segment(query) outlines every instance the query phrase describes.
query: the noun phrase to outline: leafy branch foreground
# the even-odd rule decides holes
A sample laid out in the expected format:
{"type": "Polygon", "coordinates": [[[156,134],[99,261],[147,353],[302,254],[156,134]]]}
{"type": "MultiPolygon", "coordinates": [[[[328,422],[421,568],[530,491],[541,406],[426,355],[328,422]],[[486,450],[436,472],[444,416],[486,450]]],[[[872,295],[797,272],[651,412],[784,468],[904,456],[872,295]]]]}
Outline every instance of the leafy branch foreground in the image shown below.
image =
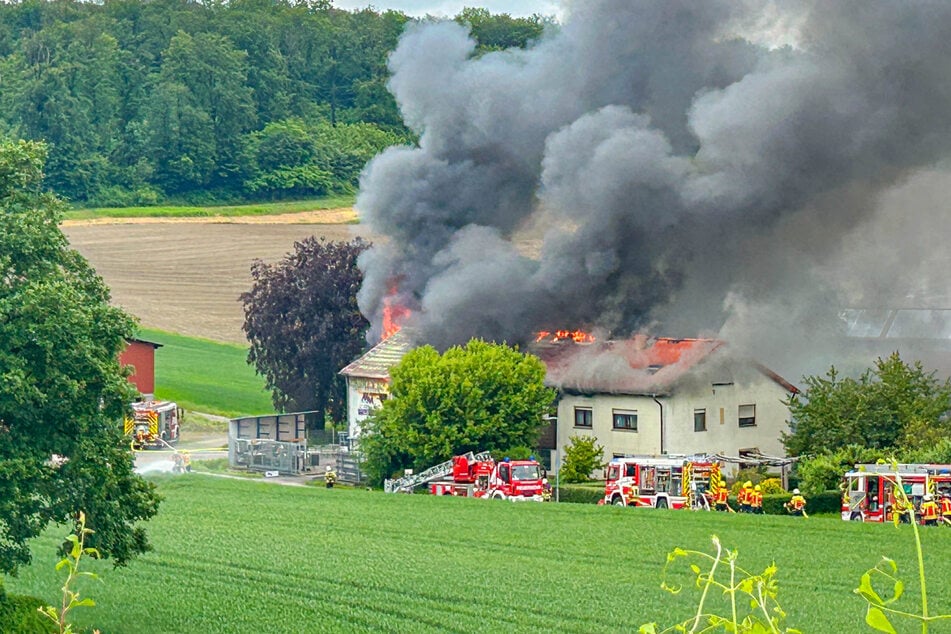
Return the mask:
{"type": "Polygon", "coordinates": [[[94,532],[86,527],[86,520],[84,512],[79,512],[78,525],[76,532],[67,536],[67,541],[71,544],[69,552],[56,566],[57,571],[66,568],[68,573],[63,585],[61,605],[59,609],[53,606],[49,606],[38,608],[39,612],[55,623],[60,634],[70,634],[74,631],[68,620],[68,615],[75,607],[95,607],[95,602],[89,598],[80,598],[79,592],[73,589],[74,582],[81,577],[99,579],[98,575],[92,572],[79,570],[80,561],[84,555],[99,559],[98,549],[85,547],[85,537],[94,532]]]}

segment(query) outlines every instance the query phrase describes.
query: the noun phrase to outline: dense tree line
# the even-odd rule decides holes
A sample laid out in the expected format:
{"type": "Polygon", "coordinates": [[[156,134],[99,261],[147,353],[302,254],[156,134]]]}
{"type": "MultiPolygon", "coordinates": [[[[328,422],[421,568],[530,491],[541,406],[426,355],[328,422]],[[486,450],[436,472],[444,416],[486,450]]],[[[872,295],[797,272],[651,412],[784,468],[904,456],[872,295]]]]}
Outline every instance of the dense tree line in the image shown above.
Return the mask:
{"type": "MultiPolygon", "coordinates": [[[[388,56],[410,18],[399,12],[366,10],[351,12],[334,8],[328,0],[243,0],[200,2],[184,0],[106,0],[99,2],[27,0],[0,4],[0,135],[48,142],[47,184],[68,200],[107,205],[147,204],[171,197],[194,201],[311,196],[352,191],[365,162],[388,144],[413,142],[386,87],[388,56]]],[[[455,19],[470,24],[480,52],[527,44],[540,35],[547,21],[539,17],[523,19],[469,8],[455,19]]]]}

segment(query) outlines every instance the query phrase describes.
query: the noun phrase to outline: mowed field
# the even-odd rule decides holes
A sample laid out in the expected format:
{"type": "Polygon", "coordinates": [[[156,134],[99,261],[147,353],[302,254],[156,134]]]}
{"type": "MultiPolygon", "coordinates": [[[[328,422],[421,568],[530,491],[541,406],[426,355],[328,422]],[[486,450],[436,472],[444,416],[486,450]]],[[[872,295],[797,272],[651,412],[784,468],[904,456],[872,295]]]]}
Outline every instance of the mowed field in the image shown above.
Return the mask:
{"type": "Polygon", "coordinates": [[[238,218],[223,222],[200,218],[184,220],[151,219],[147,222],[65,222],[62,227],[72,246],[89,260],[111,289],[114,303],[138,317],[143,326],[217,341],[247,344],[242,331],[243,313],[239,298],[251,285],[250,268],[255,258],[274,263],[292,250],[294,243],[309,236],[325,237],[330,240],[349,240],[361,234],[361,225],[352,224],[353,212],[330,211],[311,214],[295,214],[285,217],[238,218]]]}
{"type": "MultiPolygon", "coordinates": [[[[911,528],[847,523],[833,517],[745,516],[561,504],[513,503],[419,495],[390,495],[377,491],[296,487],[192,474],[158,479],[165,502],[148,529],[155,550],[114,571],[107,562],[89,562],[105,581],[83,580],[79,590],[97,606],[75,610],[76,624],[111,634],[210,632],[220,633],[383,632],[634,632],[646,621],[668,625],[691,616],[698,598],[686,573],[673,578],[688,584],[682,595],[673,596],[660,589],[665,555],[675,547],[710,550],[710,535],[717,534],[726,546],[739,549],[739,565],[759,573],[774,561],[778,567],[779,599],[789,614],[788,625],[813,633],[864,632],[864,602],[852,593],[862,573],[885,554],[896,559],[907,589],[899,604],[914,611],[918,594],[911,528]]],[[[62,581],[52,567],[64,528],[53,528],[34,544],[34,564],[6,582],[7,590],[55,601],[62,581]]],[[[932,614],[951,611],[947,582],[951,577],[951,530],[923,528],[932,614]]],[[[949,625],[934,624],[931,633],[949,632],[949,625]]],[[[728,608],[715,596],[717,612],[728,615],[728,608]]]]}

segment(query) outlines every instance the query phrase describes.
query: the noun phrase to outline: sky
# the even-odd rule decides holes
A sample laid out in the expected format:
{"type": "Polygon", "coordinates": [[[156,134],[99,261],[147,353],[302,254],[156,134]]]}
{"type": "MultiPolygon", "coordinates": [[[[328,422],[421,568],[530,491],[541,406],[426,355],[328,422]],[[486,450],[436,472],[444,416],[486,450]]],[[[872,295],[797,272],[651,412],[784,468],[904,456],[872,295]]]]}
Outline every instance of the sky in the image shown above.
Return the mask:
{"type": "Polygon", "coordinates": [[[411,16],[433,15],[451,17],[457,15],[465,7],[476,7],[488,9],[493,14],[506,13],[515,17],[526,17],[536,13],[546,16],[553,15],[560,19],[563,15],[561,0],[332,0],[335,7],[348,10],[361,9],[371,6],[378,11],[389,9],[401,11],[411,16]]]}

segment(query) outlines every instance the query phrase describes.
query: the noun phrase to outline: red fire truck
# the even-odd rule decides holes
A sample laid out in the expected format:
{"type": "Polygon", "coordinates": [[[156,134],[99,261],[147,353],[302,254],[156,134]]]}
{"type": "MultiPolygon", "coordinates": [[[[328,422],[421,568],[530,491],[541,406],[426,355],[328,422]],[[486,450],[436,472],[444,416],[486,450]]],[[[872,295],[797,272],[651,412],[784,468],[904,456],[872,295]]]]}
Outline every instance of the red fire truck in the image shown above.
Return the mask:
{"type": "Polygon", "coordinates": [[[601,504],[624,506],[679,509],[685,508],[710,509],[708,495],[711,490],[711,481],[719,479],[721,466],[718,462],[705,456],[633,456],[615,458],[607,465],[605,494],[601,504]]]}
{"type": "Polygon", "coordinates": [[[146,401],[132,403],[133,417],[124,419],[124,432],[132,437],[132,441],[136,449],[157,448],[166,448],[178,441],[179,437],[179,417],[180,413],[176,403],[168,401],[146,401]]]}
{"type": "Polygon", "coordinates": [[[930,494],[937,499],[947,491],[951,491],[951,465],[943,464],[902,464],[896,465],[880,464],[861,464],[845,474],[842,485],[843,493],[841,512],[842,519],[848,521],[881,522],[891,521],[896,504],[896,487],[900,485],[905,495],[914,506],[917,517],[924,494],[930,494]]]}
{"type": "Polygon", "coordinates": [[[491,499],[505,499],[515,501],[543,501],[543,486],[541,465],[534,459],[495,461],[488,452],[470,453],[459,455],[417,474],[407,472],[402,478],[384,481],[384,492],[411,492],[417,487],[428,482],[430,492],[437,495],[450,495],[491,499]]]}
{"type": "Polygon", "coordinates": [[[525,460],[512,460],[506,459],[498,463],[491,459],[471,460],[467,455],[459,455],[452,458],[452,480],[435,481],[430,484],[430,492],[436,495],[451,495],[467,497],[482,497],[492,499],[505,499],[515,501],[542,501],[543,482],[539,463],[533,459],[525,460]]]}

